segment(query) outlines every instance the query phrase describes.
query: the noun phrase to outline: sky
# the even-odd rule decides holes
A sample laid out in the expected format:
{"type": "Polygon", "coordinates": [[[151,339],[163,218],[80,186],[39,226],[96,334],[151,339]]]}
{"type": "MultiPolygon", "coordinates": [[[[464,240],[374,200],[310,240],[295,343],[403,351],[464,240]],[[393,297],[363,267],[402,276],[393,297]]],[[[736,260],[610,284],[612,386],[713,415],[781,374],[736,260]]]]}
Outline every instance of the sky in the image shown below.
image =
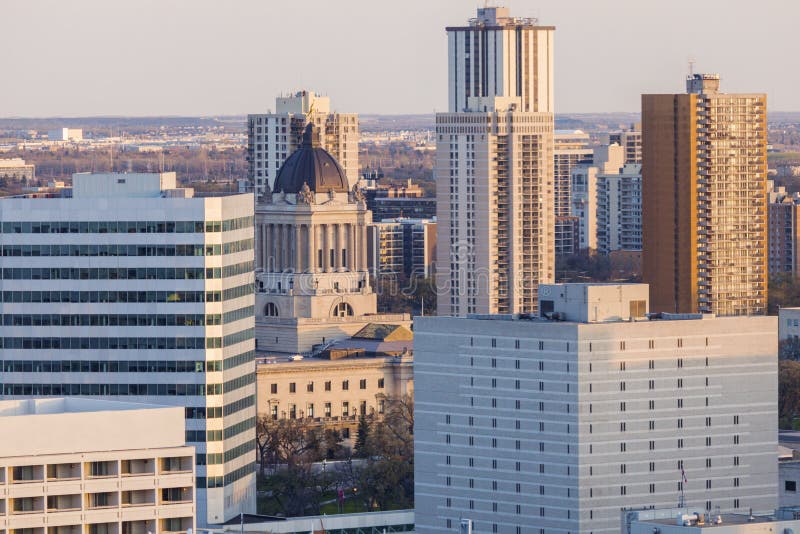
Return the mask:
{"type": "MultiPolygon", "coordinates": [[[[469,0],[107,0],[0,0],[0,51],[0,117],[208,115],[258,113],[272,109],[277,95],[305,88],[330,96],[333,108],[343,112],[392,114],[444,112],[447,105],[447,49],[445,25],[463,25],[485,1],[469,0]]],[[[695,59],[695,72],[719,72],[724,92],[767,92],[770,111],[800,111],[800,69],[797,64],[800,47],[796,34],[799,0],[502,0],[494,4],[510,7],[512,16],[536,16],[543,25],[555,25],[555,99],[557,113],[638,112],[642,93],[682,93],[689,58],[695,59]]]]}

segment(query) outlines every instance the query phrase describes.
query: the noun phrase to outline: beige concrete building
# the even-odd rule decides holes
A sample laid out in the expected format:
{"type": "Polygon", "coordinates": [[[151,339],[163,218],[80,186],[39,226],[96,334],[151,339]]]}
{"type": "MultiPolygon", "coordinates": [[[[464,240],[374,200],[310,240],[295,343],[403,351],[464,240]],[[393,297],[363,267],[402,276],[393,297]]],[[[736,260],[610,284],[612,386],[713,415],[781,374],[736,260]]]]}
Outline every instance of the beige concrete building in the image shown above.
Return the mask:
{"type": "Polygon", "coordinates": [[[185,446],[184,409],[125,402],[100,401],[76,398],[51,398],[45,399],[0,401],[0,427],[3,437],[0,441],[0,534],[153,534],[184,533],[195,526],[195,492],[194,447],[185,446]]]}
{"type": "Polygon", "coordinates": [[[719,92],[720,78],[714,74],[693,74],[687,80],[687,94],[642,95],[643,140],[642,197],[643,280],[650,284],[652,309],[673,312],[707,312],[722,315],[765,314],[767,304],[767,171],[766,94],[727,94],[719,92]]]}
{"type": "Polygon", "coordinates": [[[0,159],[0,179],[8,181],[29,181],[35,179],[35,165],[26,163],[24,159],[20,158],[8,158],[4,159],[0,159]]]}
{"type": "Polygon", "coordinates": [[[332,111],[330,98],[317,95],[312,91],[302,90],[288,96],[277,97],[275,111],[264,114],[248,114],[248,142],[247,155],[252,183],[257,198],[272,192],[278,172],[285,160],[302,144],[303,131],[308,123],[314,124],[320,131],[320,144],[339,161],[347,176],[349,187],[357,183],[359,177],[358,156],[359,131],[357,114],[340,113],[332,111]]]}
{"type": "Polygon", "coordinates": [[[359,416],[363,414],[379,416],[384,413],[386,399],[413,395],[413,335],[406,327],[392,325],[368,325],[350,339],[338,341],[318,358],[262,358],[257,365],[257,407],[259,416],[274,419],[310,419],[323,426],[341,430],[348,446],[352,444],[359,416]]]}
{"type": "Polygon", "coordinates": [[[441,315],[465,315],[471,313],[536,312],[538,284],[554,280],[554,206],[553,42],[554,26],[539,26],[537,20],[511,17],[505,7],[478,8],[478,15],[465,26],[447,28],[449,52],[449,112],[436,115],[437,152],[435,167],[438,224],[437,275],[440,291],[437,310],[441,315]]]}

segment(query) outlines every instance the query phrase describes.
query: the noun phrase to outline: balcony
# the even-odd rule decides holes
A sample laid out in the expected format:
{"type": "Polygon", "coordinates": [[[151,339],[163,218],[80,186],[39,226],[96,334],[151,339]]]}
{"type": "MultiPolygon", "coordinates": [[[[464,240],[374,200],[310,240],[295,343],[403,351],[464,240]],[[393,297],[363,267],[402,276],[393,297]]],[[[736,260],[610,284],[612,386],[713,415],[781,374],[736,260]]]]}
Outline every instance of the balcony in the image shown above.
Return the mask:
{"type": "Polygon", "coordinates": [[[94,462],[88,462],[84,464],[84,472],[86,473],[86,477],[90,479],[113,478],[118,476],[118,461],[96,461],[94,462]]]}
{"type": "Polygon", "coordinates": [[[119,525],[116,523],[94,523],[87,525],[86,534],[119,534],[119,525]]]}
{"type": "Polygon", "coordinates": [[[62,464],[48,464],[46,468],[48,482],[58,481],[77,480],[81,478],[81,465],[76,463],[64,463],[62,464]]]}
{"type": "Polygon", "coordinates": [[[27,497],[10,499],[10,513],[13,515],[29,514],[42,513],[44,510],[44,497],[40,496],[35,497],[27,497]]]}
{"type": "Polygon", "coordinates": [[[168,457],[159,459],[159,474],[192,473],[192,457],[168,457]]]}
{"type": "Polygon", "coordinates": [[[116,508],[119,504],[119,494],[116,492],[104,492],[100,493],[92,493],[86,494],[86,508],[90,510],[112,508],[116,508]]]}
{"type": "Polygon", "coordinates": [[[148,534],[156,531],[155,518],[150,520],[124,521],[122,523],[122,534],[148,534]]]}
{"type": "Polygon", "coordinates": [[[47,497],[47,509],[48,513],[75,511],[79,511],[82,509],[81,498],[81,494],[73,494],[69,495],[52,495],[47,497]]]}
{"type": "Polygon", "coordinates": [[[135,490],[123,491],[121,495],[121,506],[124,507],[147,506],[151,506],[155,504],[155,490],[151,489],[147,490],[135,490]]]}
{"type": "Polygon", "coordinates": [[[16,484],[43,482],[44,480],[44,466],[40,465],[35,465],[33,466],[16,466],[12,468],[11,483],[16,484]]]}
{"type": "Polygon", "coordinates": [[[161,496],[159,504],[163,505],[176,504],[183,504],[192,502],[193,495],[191,487],[181,487],[179,488],[165,488],[161,489],[161,496]]]}
{"type": "Polygon", "coordinates": [[[123,477],[142,476],[151,476],[155,474],[155,459],[132,459],[130,460],[122,460],[121,465],[121,473],[123,477]]]}
{"type": "Polygon", "coordinates": [[[185,533],[189,529],[193,527],[193,521],[191,517],[183,517],[181,518],[165,518],[160,520],[159,529],[160,534],[172,534],[185,533]]]}

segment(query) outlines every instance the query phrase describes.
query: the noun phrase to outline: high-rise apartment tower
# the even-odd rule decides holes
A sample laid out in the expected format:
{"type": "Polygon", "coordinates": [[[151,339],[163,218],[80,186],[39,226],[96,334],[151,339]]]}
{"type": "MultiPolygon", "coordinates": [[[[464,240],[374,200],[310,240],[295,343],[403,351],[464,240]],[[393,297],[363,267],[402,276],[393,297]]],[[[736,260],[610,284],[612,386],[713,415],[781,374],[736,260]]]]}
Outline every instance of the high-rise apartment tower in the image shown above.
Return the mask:
{"type": "Polygon", "coordinates": [[[250,177],[257,199],[273,189],[277,175],[283,163],[302,143],[302,136],[307,124],[312,123],[320,129],[320,144],[335,157],[345,171],[350,189],[359,179],[358,156],[358,145],[359,135],[357,114],[348,114],[331,111],[330,98],[318,95],[311,91],[303,90],[289,96],[276,97],[276,107],[274,113],[248,115],[248,150],[247,154],[250,170],[250,177]]]}
{"type": "Polygon", "coordinates": [[[642,95],[643,139],[642,201],[643,205],[643,279],[650,284],[653,311],[714,313],[718,315],[765,314],[767,299],[767,231],[766,94],[727,94],[719,92],[719,75],[695,74],[687,78],[687,94],[642,95]]]}
{"type": "Polygon", "coordinates": [[[439,314],[496,313],[531,312],[536,310],[538,283],[552,281],[554,274],[553,113],[553,26],[539,26],[535,19],[510,17],[506,7],[479,8],[477,15],[467,26],[447,27],[449,52],[449,112],[436,114],[437,156],[435,171],[437,182],[438,247],[437,274],[440,286],[446,288],[438,298],[439,314]]]}

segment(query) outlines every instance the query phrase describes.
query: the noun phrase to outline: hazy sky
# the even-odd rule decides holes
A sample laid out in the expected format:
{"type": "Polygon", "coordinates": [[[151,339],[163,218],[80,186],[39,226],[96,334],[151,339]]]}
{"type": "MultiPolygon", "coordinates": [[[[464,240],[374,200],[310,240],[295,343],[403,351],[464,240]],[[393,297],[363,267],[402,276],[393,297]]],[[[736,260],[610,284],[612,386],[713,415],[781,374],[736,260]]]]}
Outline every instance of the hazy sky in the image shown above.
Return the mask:
{"type": "MultiPolygon", "coordinates": [[[[336,110],[363,113],[424,113],[446,109],[446,25],[462,25],[484,1],[466,0],[29,0],[0,0],[0,58],[0,116],[167,115],[201,115],[261,112],[274,108],[274,98],[281,92],[307,88],[329,95],[336,110]]],[[[767,92],[770,110],[800,111],[800,44],[796,33],[800,2],[796,0],[505,0],[515,16],[537,16],[542,24],[555,25],[556,112],[638,111],[641,92],[682,92],[688,57],[696,58],[696,71],[720,72],[725,92],[767,92]]]]}

